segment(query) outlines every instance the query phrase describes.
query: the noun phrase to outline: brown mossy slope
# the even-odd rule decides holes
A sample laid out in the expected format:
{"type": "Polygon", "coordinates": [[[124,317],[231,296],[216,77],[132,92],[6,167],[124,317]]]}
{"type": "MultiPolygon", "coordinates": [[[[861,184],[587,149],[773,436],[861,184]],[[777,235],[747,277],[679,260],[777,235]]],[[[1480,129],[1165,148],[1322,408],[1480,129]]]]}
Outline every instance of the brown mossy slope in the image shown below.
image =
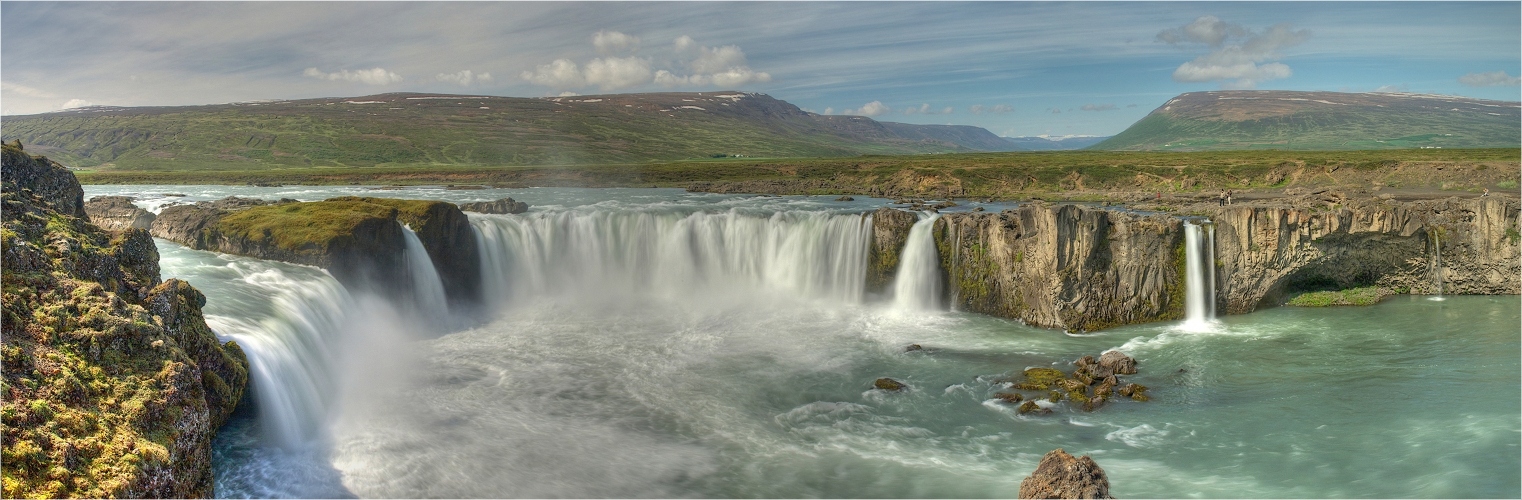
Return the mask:
{"type": "Polygon", "coordinates": [[[0,432],[3,442],[3,494],[6,498],[102,497],[207,497],[214,493],[210,459],[211,438],[242,396],[248,379],[247,359],[235,343],[220,344],[206,325],[200,309],[206,299],[191,286],[179,280],[160,281],[157,250],[147,232],[139,228],[112,234],[75,216],[55,210],[60,204],[12,181],[12,172],[55,167],[7,144],[3,196],[3,279],[3,335],[0,339],[3,368],[0,432]]]}

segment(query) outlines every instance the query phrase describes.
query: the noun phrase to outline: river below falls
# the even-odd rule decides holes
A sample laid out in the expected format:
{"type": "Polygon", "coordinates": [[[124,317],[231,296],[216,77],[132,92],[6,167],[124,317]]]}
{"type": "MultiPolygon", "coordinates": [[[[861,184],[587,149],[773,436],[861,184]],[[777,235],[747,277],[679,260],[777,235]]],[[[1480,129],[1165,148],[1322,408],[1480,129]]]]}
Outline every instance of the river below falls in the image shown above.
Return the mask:
{"type": "MultiPolygon", "coordinates": [[[[215,441],[216,494],[225,497],[1012,497],[1044,453],[1056,448],[1090,456],[1104,468],[1116,497],[1517,497],[1522,494],[1521,306],[1517,296],[1392,297],[1374,306],[1318,309],[1281,307],[1218,319],[1204,329],[1157,322],[1074,336],[977,314],[896,307],[892,297],[818,289],[832,286],[717,258],[711,252],[748,248],[833,253],[774,236],[791,230],[838,234],[828,216],[866,212],[886,200],[690,194],[675,190],[538,189],[454,192],[429,187],[377,192],[355,187],[87,186],[87,195],[134,194],[145,207],[231,195],[312,200],[348,194],[472,201],[511,196],[535,206],[527,215],[471,217],[478,228],[584,246],[586,237],[611,237],[609,248],[640,247],[644,257],[581,256],[608,264],[609,284],[560,250],[533,257],[563,273],[539,277],[539,284],[511,282],[488,322],[444,332],[399,316],[364,291],[347,291],[315,268],[195,251],[158,239],[164,276],[185,279],[206,293],[208,321],[219,334],[259,353],[254,384],[285,399],[240,411],[215,441]],[[993,398],[1002,378],[1039,365],[1071,370],[1071,360],[1115,348],[1136,357],[1140,372],[1125,379],[1150,387],[1151,402],[1114,401],[1091,413],[1060,403],[1050,415],[1023,415],[993,398]],[[576,230],[598,225],[731,235],[715,246],[682,243],[702,266],[686,270],[659,241],[632,240],[627,231],[576,230]],[[643,281],[642,269],[704,279],[686,290],[678,280],[643,281]],[[908,384],[900,393],[873,389],[879,376],[908,384]],[[762,235],[738,243],[736,233],[762,235]]],[[[802,266],[779,258],[762,267],[802,266]]]]}

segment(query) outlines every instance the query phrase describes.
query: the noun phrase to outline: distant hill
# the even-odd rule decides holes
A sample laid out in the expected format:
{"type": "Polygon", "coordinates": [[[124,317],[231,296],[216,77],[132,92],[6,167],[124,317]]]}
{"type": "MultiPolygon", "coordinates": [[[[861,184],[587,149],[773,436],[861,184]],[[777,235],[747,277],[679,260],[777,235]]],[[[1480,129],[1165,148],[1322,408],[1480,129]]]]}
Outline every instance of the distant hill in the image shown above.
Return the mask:
{"type": "Polygon", "coordinates": [[[1036,151],[1069,150],[1082,149],[1091,146],[1109,138],[1108,136],[1099,137],[1087,136],[1052,138],[1035,136],[1037,137],[1002,137],[1002,139],[1012,145],[1017,150],[1036,151]]]}
{"type": "Polygon", "coordinates": [[[1522,143],[1522,103],[1483,100],[1449,96],[1400,93],[1353,93],[1274,91],[1218,91],[1181,94],[1119,134],[1096,145],[1095,149],[1122,150],[1216,150],[1265,148],[1303,150],[1416,148],[1421,147],[1465,148],[1517,147],[1522,143]]]}
{"type": "Polygon", "coordinates": [[[981,127],[961,125],[919,125],[889,122],[879,122],[900,138],[944,142],[979,151],[1015,151],[1021,150],[1003,138],[981,127]]]}
{"type": "Polygon", "coordinates": [[[878,123],[870,118],[818,115],[760,93],[730,92],[664,93],[538,98],[399,93],[347,98],[332,98],[171,107],[90,107],[36,115],[5,117],[0,140],[16,140],[70,166],[127,169],[247,169],[320,166],[499,165],[607,164],[730,156],[761,157],[815,157],[984,151],[1005,147],[994,135],[980,128],[878,123]]]}

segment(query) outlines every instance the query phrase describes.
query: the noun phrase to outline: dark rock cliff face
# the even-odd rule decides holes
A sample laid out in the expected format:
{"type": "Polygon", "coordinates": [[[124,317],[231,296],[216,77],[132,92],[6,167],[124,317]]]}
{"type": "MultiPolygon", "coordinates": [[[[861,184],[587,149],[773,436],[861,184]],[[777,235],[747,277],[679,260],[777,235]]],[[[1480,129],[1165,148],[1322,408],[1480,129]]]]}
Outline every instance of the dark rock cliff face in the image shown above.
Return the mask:
{"type": "Polygon", "coordinates": [[[1178,219],[1160,215],[1149,216],[1070,205],[1050,205],[1038,203],[999,213],[947,214],[937,221],[935,234],[942,264],[950,282],[951,298],[960,309],[1022,320],[1028,324],[1075,331],[1094,330],[1119,325],[1180,318],[1183,310],[1180,250],[1183,237],[1178,219]]]}
{"type": "Polygon", "coordinates": [[[358,197],[341,197],[319,202],[295,202],[257,205],[221,203],[217,205],[206,203],[168,207],[161,212],[153,224],[153,234],[193,248],[322,267],[347,286],[377,291],[398,299],[411,299],[412,278],[407,272],[404,235],[401,224],[409,225],[423,244],[441,280],[451,304],[474,304],[480,300],[481,278],[475,235],[466,216],[453,203],[358,197]]]}
{"type": "MultiPolygon", "coordinates": [[[[189,284],[176,280],[160,281],[157,252],[151,237],[140,228],[110,233],[71,213],[59,212],[80,188],[32,189],[6,176],[3,188],[3,333],[0,337],[4,383],[0,405],[5,497],[131,497],[172,498],[212,496],[211,439],[242,397],[248,380],[248,362],[236,343],[221,344],[205,323],[201,310],[205,298],[189,284]],[[44,199],[38,192],[65,199],[44,199]]],[[[6,173],[14,167],[41,169],[49,164],[6,147],[6,173]],[[30,160],[38,164],[22,166],[10,163],[30,160]]],[[[65,171],[21,179],[73,177],[65,171]]]]}
{"type": "Polygon", "coordinates": [[[1205,210],[1216,224],[1219,303],[1227,313],[1237,314],[1283,303],[1288,292],[1343,288],[1374,285],[1415,294],[1437,294],[1440,278],[1444,294],[1522,294],[1522,269],[1519,265],[1518,202],[1514,198],[1484,197],[1406,202],[1375,199],[1321,203],[1301,202],[1291,206],[1232,206],[1205,210]]]}
{"type": "Polygon", "coordinates": [[[90,221],[98,226],[111,231],[123,231],[129,229],[150,230],[156,215],[132,204],[133,198],[124,196],[96,196],[84,204],[84,209],[90,221]]]}
{"type": "Polygon", "coordinates": [[[869,249],[868,269],[866,276],[866,289],[868,293],[883,293],[891,285],[899,263],[900,254],[905,245],[910,230],[919,217],[916,213],[888,208],[881,208],[871,214],[873,234],[869,249]]]}

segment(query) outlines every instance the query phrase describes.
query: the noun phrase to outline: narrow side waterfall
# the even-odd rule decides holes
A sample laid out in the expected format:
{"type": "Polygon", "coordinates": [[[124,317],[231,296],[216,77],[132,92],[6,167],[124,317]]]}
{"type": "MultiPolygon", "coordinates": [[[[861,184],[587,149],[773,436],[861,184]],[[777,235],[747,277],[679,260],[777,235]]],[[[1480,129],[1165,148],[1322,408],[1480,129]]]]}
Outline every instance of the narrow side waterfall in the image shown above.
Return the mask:
{"type": "Polygon", "coordinates": [[[423,318],[431,325],[448,324],[450,320],[448,304],[441,278],[438,273],[419,238],[407,225],[402,224],[405,240],[405,257],[412,282],[414,299],[423,318]]]}
{"type": "Polygon", "coordinates": [[[1437,289],[1437,293],[1435,297],[1430,298],[1430,300],[1439,301],[1443,300],[1444,289],[1443,268],[1441,256],[1441,235],[1434,231],[1427,233],[1431,236],[1433,247],[1433,253],[1434,259],[1431,267],[1437,289]]]}
{"type": "Polygon", "coordinates": [[[913,311],[939,310],[941,306],[942,284],[939,258],[933,235],[933,227],[940,214],[931,214],[923,217],[912,226],[901,255],[894,285],[894,308],[898,310],[913,311]]]}
{"type": "Polygon", "coordinates": [[[470,215],[478,236],[487,302],[498,306],[515,300],[559,295],[580,300],[627,297],[709,300],[769,293],[785,296],[859,303],[863,294],[871,218],[816,212],[779,212],[769,216],[749,215],[734,211],[720,213],[599,210],[519,215],[470,215]]]}
{"type": "Polygon", "coordinates": [[[1205,327],[1214,321],[1215,313],[1214,226],[1209,224],[1201,225],[1185,220],[1185,252],[1186,282],[1185,323],[1186,327],[1205,327]]]}

